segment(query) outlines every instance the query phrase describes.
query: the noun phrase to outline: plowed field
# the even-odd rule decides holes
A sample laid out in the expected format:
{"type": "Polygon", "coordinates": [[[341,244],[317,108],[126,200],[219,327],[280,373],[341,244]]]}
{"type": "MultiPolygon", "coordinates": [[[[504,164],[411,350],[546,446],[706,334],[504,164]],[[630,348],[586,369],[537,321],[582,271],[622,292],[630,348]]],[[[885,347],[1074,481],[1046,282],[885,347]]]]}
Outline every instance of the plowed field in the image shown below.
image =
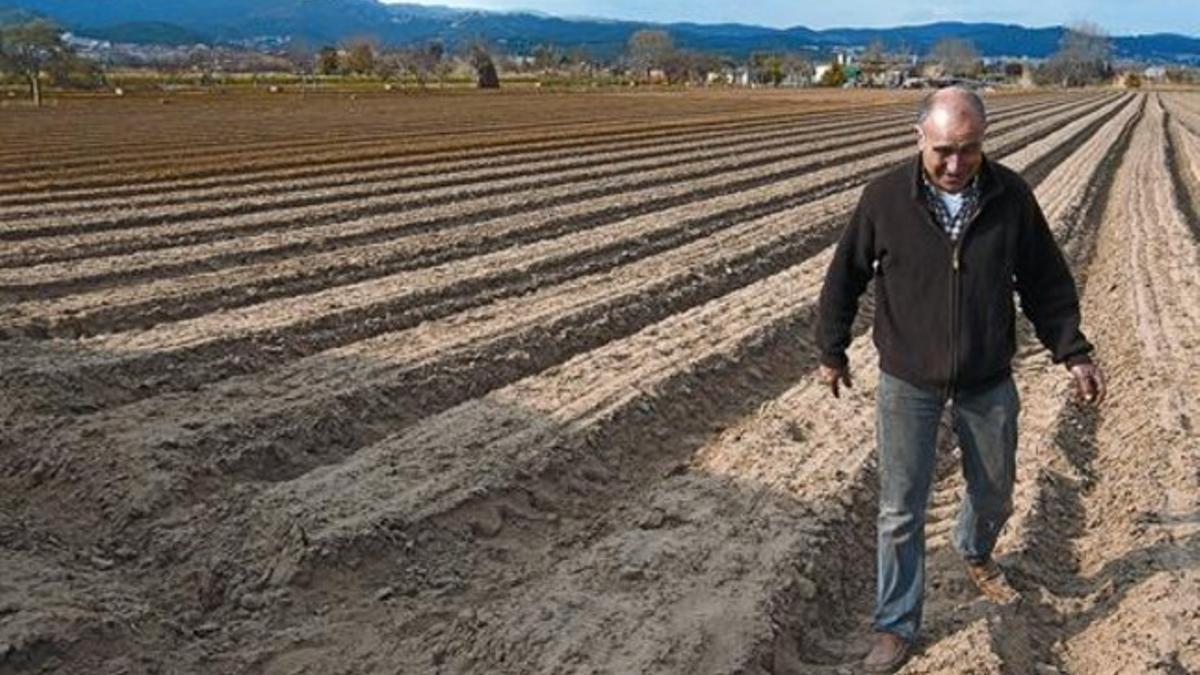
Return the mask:
{"type": "MultiPolygon", "coordinates": [[[[874,586],[874,362],[868,294],[851,356],[856,387],[836,401],[817,382],[811,323],[831,248],[867,180],[913,155],[913,97],[896,94],[739,93],[449,95],[86,101],[41,111],[0,112],[0,673],[848,673],[866,645],[874,586]]],[[[997,553],[1025,600],[1002,608],[978,598],[947,538],[962,487],[953,433],[946,431],[930,518],[926,635],[903,673],[1200,673],[1200,107],[1200,93],[1098,91],[991,96],[987,153],[1030,181],[1078,278],[1087,332],[1110,379],[1110,399],[1097,410],[1076,404],[1068,380],[1022,324],[1016,369],[1023,406],[1016,511],[997,553]]]]}

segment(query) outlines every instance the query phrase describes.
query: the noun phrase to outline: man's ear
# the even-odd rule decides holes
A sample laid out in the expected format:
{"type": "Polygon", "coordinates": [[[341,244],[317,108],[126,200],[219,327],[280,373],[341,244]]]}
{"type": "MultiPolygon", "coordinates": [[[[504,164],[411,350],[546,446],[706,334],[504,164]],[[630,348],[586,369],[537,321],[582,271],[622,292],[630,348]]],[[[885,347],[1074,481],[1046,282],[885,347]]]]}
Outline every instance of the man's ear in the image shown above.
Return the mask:
{"type": "Polygon", "coordinates": [[[917,136],[917,144],[918,150],[924,150],[925,142],[925,135],[921,125],[917,124],[913,126],[917,136]]]}

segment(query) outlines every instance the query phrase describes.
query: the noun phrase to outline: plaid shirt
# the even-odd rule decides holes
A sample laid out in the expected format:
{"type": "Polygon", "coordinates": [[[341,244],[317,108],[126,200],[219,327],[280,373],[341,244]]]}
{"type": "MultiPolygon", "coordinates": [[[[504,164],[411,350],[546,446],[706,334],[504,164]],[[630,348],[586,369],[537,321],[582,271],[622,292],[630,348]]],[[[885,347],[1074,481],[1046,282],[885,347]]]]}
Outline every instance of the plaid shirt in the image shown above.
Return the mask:
{"type": "Polygon", "coordinates": [[[975,216],[979,206],[980,190],[977,177],[973,178],[963,191],[963,202],[956,215],[952,216],[940,197],[937,189],[922,172],[923,192],[927,206],[937,221],[945,230],[950,237],[952,241],[956,241],[966,224],[975,216]]]}

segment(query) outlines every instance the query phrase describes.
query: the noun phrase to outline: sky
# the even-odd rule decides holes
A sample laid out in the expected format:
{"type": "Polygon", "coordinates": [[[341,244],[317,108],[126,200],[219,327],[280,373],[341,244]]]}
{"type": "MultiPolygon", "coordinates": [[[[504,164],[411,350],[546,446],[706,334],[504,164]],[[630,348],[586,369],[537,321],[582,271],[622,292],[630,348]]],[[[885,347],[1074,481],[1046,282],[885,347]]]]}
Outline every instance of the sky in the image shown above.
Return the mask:
{"type": "Polygon", "coordinates": [[[759,0],[742,4],[725,1],[679,0],[415,0],[419,3],[505,11],[530,10],[566,17],[579,16],[659,22],[689,21],[699,23],[733,22],[782,28],[800,25],[817,29],[837,27],[886,27],[948,20],[1014,23],[1030,27],[1061,25],[1087,21],[1097,24],[1114,36],[1161,32],[1200,36],[1200,0],[978,0],[969,3],[928,0],[859,0],[855,2],[824,3],[776,0],[759,0]]]}

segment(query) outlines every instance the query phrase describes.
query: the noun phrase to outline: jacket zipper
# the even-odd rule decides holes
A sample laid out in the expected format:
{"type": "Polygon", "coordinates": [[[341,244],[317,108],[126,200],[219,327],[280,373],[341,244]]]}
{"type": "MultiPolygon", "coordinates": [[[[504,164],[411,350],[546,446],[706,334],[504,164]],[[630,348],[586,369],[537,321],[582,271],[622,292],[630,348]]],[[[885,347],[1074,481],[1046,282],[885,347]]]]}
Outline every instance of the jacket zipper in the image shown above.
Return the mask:
{"type": "Polygon", "coordinates": [[[961,285],[961,250],[968,233],[979,216],[988,200],[985,195],[976,206],[975,212],[963,227],[957,239],[951,243],[950,334],[950,368],[946,391],[946,396],[949,400],[956,393],[958,372],[957,361],[959,322],[961,285]]]}
{"type": "Polygon", "coordinates": [[[964,226],[957,240],[951,240],[945,230],[935,221],[924,204],[920,204],[920,210],[929,226],[941,233],[950,250],[950,319],[949,326],[950,360],[949,376],[946,385],[945,394],[947,399],[953,398],[957,385],[957,336],[959,329],[959,311],[961,248],[971,227],[982,213],[985,206],[994,196],[993,191],[981,195],[974,214],[964,226]]]}
{"type": "Polygon", "coordinates": [[[957,338],[959,319],[960,267],[960,258],[961,244],[967,228],[964,228],[957,241],[952,244],[951,257],[950,302],[949,340],[950,344],[950,366],[945,395],[947,399],[953,398],[955,392],[957,375],[957,338]]]}
{"type": "Polygon", "coordinates": [[[957,279],[959,263],[959,243],[962,239],[961,234],[958,242],[951,240],[943,227],[936,223],[925,205],[921,203],[920,210],[926,223],[938,233],[949,249],[951,260],[949,301],[950,305],[949,335],[950,357],[950,365],[946,387],[944,392],[947,399],[951,397],[953,390],[953,381],[956,369],[956,349],[957,279]]]}

